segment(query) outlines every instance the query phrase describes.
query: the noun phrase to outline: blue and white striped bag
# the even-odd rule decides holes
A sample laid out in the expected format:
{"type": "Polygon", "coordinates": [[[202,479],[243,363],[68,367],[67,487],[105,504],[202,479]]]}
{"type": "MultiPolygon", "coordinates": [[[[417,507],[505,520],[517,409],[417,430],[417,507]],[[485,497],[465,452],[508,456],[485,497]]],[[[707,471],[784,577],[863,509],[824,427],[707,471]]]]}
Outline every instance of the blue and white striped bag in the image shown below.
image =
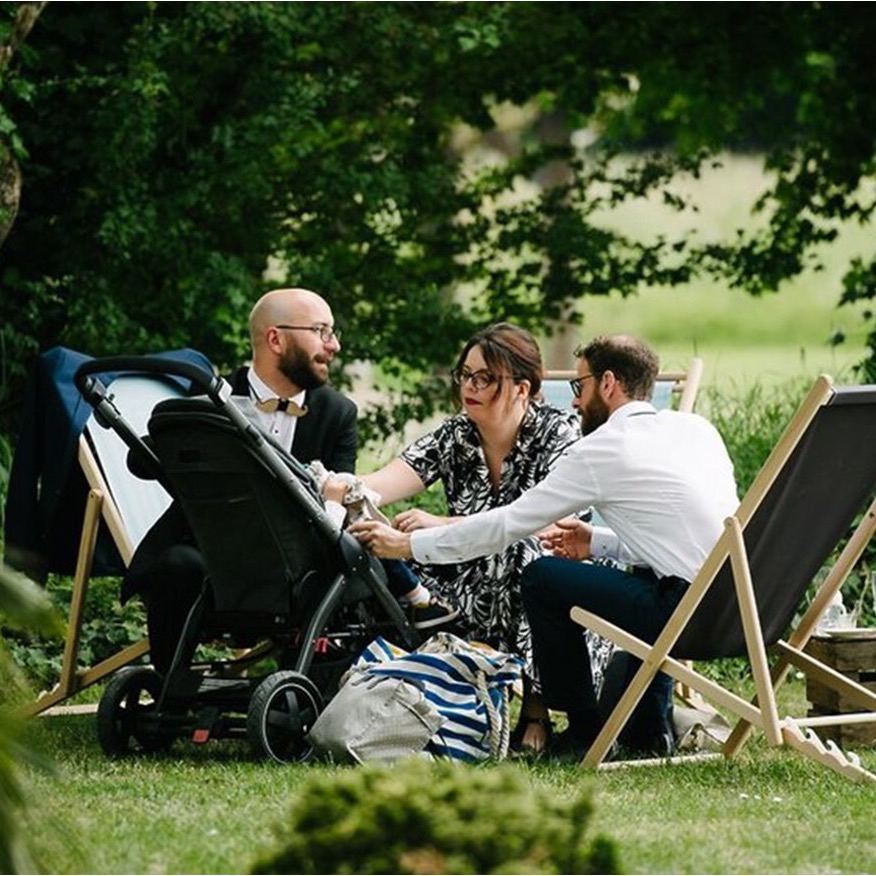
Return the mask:
{"type": "Polygon", "coordinates": [[[429,740],[425,750],[437,756],[471,762],[491,758],[502,758],[507,755],[510,730],[508,708],[513,685],[522,678],[523,663],[521,659],[479,643],[471,643],[442,631],[433,636],[415,651],[409,653],[378,636],[351,667],[351,672],[406,680],[420,688],[427,702],[434,706],[443,719],[442,725],[429,740]]]}

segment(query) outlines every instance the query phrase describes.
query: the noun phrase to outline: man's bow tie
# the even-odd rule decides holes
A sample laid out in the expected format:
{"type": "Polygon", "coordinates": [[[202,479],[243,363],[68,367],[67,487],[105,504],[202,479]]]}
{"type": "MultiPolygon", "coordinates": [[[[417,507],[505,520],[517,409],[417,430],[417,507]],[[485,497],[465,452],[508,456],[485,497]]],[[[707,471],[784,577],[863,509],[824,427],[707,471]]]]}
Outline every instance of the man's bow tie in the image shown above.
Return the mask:
{"type": "Polygon", "coordinates": [[[255,401],[255,405],[258,410],[267,413],[273,413],[279,411],[284,412],[291,416],[300,417],[305,415],[308,411],[307,406],[299,406],[295,401],[287,399],[272,398],[261,401],[255,401]]]}

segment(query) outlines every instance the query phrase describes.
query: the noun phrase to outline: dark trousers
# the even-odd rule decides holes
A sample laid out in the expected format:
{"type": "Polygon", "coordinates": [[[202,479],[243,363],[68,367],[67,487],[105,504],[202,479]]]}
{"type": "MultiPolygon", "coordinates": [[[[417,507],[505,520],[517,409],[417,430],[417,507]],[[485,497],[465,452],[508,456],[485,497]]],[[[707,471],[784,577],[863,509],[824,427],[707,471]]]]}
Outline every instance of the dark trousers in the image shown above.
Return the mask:
{"type": "MultiPolygon", "coordinates": [[[[206,571],[201,552],[192,545],[174,545],[163,551],[146,567],[139,569],[133,565],[127,577],[127,582],[134,592],[140,593],[146,605],[147,623],[151,659],[156,670],[164,676],[169,669],[189,613],[202,589],[206,571]]],[[[187,665],[193,655],[187,654],[182,665],[187,665]]]]}
{"type": "MultiPolygon", "coordinates": [[[[531,563],[522,572],[521,583],[523,604],[531,628],[535,660],[539,670],[545,703],[548,707],[567,714],[572,732],[587,742],[592,741],[606,719],[594,691],[589,654],[582,627],[569,618],[570,608],[579,605],[650,643],[654,641],[683,595],[688,583],[678,578],[658,580],[648,571],[627,572],[613,567],[546,556],[531,563]]],[[[664,673],[658,673],[640,701],[621,739],[633,748],[650,749],[654,741],[671,733],[672,679],[664,673]]],[[[624,688],[640,666],[640,660],[628,659],[624,688]]]]}
{"type": "Polygon", "coordinates": [[[401,598],[414,589],[419,583],[419,579],[410,566],[404,561],[389,559],[385,559],[380,561],[387,576],[387,585],[390,592],[397,598],[401,598]]]}

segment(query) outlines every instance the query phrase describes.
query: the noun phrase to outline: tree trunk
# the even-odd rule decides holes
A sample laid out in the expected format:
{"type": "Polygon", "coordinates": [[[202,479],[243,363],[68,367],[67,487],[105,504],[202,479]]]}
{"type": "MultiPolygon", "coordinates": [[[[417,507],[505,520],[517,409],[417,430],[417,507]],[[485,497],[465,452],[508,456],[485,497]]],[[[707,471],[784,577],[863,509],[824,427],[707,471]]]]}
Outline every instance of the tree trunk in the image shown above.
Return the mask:
{"type": "MultiPolygon", "coordinates": [[[[21,173],[18,161],[8,139],[4,137],[0,139],[0,245],[1,247],[12,226],[17,215],[21,192],[21,173]]],[[[21,3],[15,14],[14,20],[6,40],[0,44],[0,76],[4,73],[16,51],[26,38],[47,3],[43,2],[21,3]]]]}

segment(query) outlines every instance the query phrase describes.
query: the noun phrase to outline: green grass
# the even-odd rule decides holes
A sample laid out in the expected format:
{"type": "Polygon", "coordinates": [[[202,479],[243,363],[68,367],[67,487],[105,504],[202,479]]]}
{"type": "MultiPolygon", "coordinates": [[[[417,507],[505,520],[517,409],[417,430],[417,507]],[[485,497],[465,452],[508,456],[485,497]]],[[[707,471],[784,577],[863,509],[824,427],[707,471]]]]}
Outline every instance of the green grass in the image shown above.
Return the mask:
{"type": "MultiPolygon", "coordinates": [[[[57,775],[28,773],[30,807],[25,826],[39,848],[44,870],[55,873],[246,873],[259,855],[273,849],[297,790],[307,778],[323,773],[327,782],[340,767],[321,764],[284,766],[254,762],[243,743],[219,742],[200,747],[178,742],[170,754],[109,761],[97,746],[93,715],[38,718],[31,727],[39,743],[57,765],[57,775]]],[[[770,751],[756,737],[736,760],[594,773],[570,766],[519,763],[534,784],[570,796],[585,783],[592,783],[594,806],[593,831],[616,841],[622,870],[631,873],[803,873],[872,872],[876,859],[876,835],[871,828],[876,786],[855,784],[790,752],[770,751]]],[[[801,700],[800,682],[789,685],[790,699],[801,700]]],[[[876,751],[862,751],[864,762],[876,767],[876,751]]]]}
{"type": "Polygon", "coordinates": [[[755,383],[774,384],[797,378],[813,379],[823,371],[838,378],[849,376],[853,365],[865,358],[863,319],[853,311],[836,311],[834,294],[825,287],[795,288],[760,300],[734,290],[649,290],[634,299],[623,301],[587,301],[582,338],[603,332],[628,331],[641,335],[658,350],[664,368],[683,368],[694,354],[704,359],[703,385],[729,390],[745,389],[755,383]],[[837,332],[843,332],[847,341],[835,347],[827,342],[837,332]]]}
{"type": "Polygon", "coordinates": [[[635,873],[818,873],[871,872],[876,858],[876,845],[867,815],[876,797],[873,786],[855,785],[784,753],[763,752],[760,757],[746,756],[743,760],[655,770],[648,776],[614,773],[599,774],[594,828],[618,838],[622,869],[635,873]]]}
{"type": "Polygon", "coordinates": [[[626,301],[587,299],[581,308],[585,315],[584,325],[556,340],[542,339],[545,361],[549,367],[574,367],[573,349],[580,340],[602,333],[629,332],[642,336],[659,352],[662,367],[672,369],[685,367],[693,355],[704,359],[703,387],[714,387],[734,392],[743,391],[756,383],[772,385],[799,378],[811,381],[824,371],[839,379],[852,379],[852,367],[866,357],[864,322],[858,312],[835,310],[836,295],[824,286],[798,290],[792,289],[760,300],[734,290],[648,290],[626,301]],[[844,332],[846,342],[833,346],[827,341],[837,332],[844,332]]]}

